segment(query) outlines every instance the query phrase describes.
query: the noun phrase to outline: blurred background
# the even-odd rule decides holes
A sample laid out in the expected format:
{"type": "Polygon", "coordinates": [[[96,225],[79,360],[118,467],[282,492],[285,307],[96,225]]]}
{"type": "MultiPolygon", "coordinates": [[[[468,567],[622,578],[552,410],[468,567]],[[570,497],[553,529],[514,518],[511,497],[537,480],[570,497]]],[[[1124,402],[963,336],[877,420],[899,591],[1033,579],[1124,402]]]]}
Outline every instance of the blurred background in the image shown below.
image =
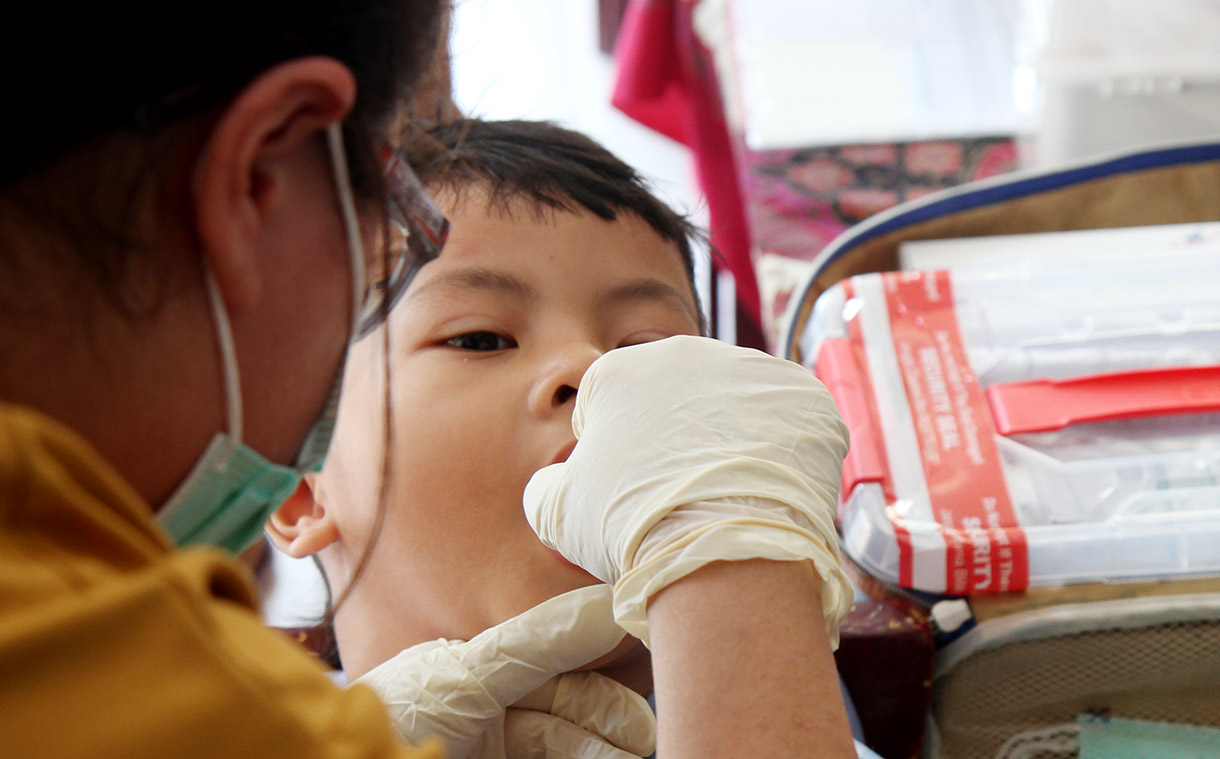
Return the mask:
{"type": "Polygon", "coordinates": [[[845,229],[895,204],[965,182],[1024,168],[1054,166],[1142,144],[1207,137],[1220,128],[1220,5],[1209,0],[854,0],[456,0],[451,43],[454,95],[464,112],[488,118],[545,118],[588,133],[652,179],[660,195],[710,229],[721,260],[700,275],[719,338],[773,350],[791,293],[818,252],[845,229]]]}

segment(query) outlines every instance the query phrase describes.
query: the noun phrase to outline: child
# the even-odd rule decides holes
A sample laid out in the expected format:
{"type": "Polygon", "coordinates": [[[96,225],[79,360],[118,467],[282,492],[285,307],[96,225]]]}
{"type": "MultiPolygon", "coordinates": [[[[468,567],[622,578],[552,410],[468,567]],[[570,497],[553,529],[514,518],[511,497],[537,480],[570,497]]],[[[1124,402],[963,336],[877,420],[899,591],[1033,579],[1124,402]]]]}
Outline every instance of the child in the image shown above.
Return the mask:
{"type": "MultiPolygon", "coordinates": [[[[352,347],[335,444],[323,472],[311,481],[312,497],[291,499],[271,520],[272,539],[291,556],[317,556],[337,600],[333,625],[345,673],[356,679],[408,646],[440,638],[466,640],[556,596],[600,581],[543,544],[526,520],[522,496],[535,471],[568,458],[576,443],[571,421],[577,388],[593,360],[617,348],[705,331],[693,282],[690,225],[650,194],[638,174],[585,136],[544,123],[464,121],[435,128],[426,136],[432,148],[412,163],[452,225],[442,256],[423,267],[392,312],[386,327],[352,347]],[[383,424],[387,393],[391,425],[383,424]]],[[[652,691],[652,658],[641,642],[629,637],[614,652],[588,666],[640,693],[652,691]]],[[[843,706],[823,699],[828,716],[806,722],[829,748],[834,728],[847,726],[843,706]]],[[[821,657],[805,656],[830,675],[828,699],[838,698],[828,646],[821,657]]],[[[748,639],[739,645],[767,652],[769,644],[748,639]]]]}
{"type": "MultiPolygon", "coordinates": [[[[575,443],[570,418],[575,389],[588,364],[607,350],[675,335],[703,333],[703,320],[693,284],[692,226],[651,195],[638,174],[585,136],[541,122],[484,122],[469,120],[438,127],[425,137],[441,149],[416,164],[416,172],[452,223],[444,257],[424,267],[392,314],[388,333],[394,442],[387,514],[377,514],[383,386],[377,336],[354,347],[336,441],[324,472],[312,483],[315,503],[289,502],[272,521],[272,538],[292,555],[316,555],[340,604],[335,615],[335,633],[346,674],[353,679],[407,646],[440,637],[466,639],[557,594],[598,581],[541,544],[522,511],[522,492],[534,471],[563,458],[575,443]],[[356,570],[372,544],[363,570],[356,570]]],[[[645,693],[650,683],[647,651],[635,641],[601,671],[645,693]]]]}

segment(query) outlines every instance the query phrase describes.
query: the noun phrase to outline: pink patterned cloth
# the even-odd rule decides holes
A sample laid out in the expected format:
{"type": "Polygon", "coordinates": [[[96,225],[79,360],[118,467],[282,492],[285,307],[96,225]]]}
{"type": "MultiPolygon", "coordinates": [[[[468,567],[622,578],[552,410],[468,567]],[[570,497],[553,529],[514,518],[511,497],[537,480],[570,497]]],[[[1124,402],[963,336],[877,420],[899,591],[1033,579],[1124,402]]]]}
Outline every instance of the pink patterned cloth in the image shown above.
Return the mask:
{"type": "MultiPolygon", "coordinates": [[[[1010,171],[1015,167],[1017,158],[1014,142],[1006,137],[885,144],[873,144],[765,151],[740,150],[744,208],[751,235],[751,256],[756,265],[763,256],[778,256],[800,262],[809,262],[840,233],[874,214],[901,203],[963,183],[1010,171]]],[[[762,319],[770,348],[793,290],[788,282],[768,282],[760,272],[760,288],[764,291],[762,319]]]]}

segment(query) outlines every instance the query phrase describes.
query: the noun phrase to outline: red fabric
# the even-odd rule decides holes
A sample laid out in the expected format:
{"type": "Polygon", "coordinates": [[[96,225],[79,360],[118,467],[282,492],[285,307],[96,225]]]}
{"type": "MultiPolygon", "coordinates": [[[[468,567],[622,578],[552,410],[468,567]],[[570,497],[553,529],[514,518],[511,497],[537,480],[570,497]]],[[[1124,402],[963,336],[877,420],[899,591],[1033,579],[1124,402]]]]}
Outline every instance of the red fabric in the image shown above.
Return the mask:
{"type": "Polygon", "coordinates": [[[693,149],[697,178],[709,206],[711,243],[723,259],[715,263],[734,274],[740,310],[748,323],[738,325],[738,343],[761,348],[760,296],[750,254],[750,241],[731,144],[710,54],[699,42],[692,29],[691,12],[695,0],[629,0],[615,49],[616,79],[611,104],[635,120],[693,149]]]}
{"type": "Polygon", "coordinates": [[[690,127],[693,120],[686,86],[682,80],[674,24],[675,4],[670,0],[631,0],[626,8],[615,49],[616,76],[611,101],[614,106],[642,124],[678,142],[694,148],[690,127]]]}
{"type": "Polygon", "coordinates": [[[835,657],[840,676],[856,709],[866,745],[886,759],[907,759],[920,755],[931,696],[935,649],[930,622],[921,609],[905,601],[892,599],[884,601],[860,601],[855,603],[840,629],[841,643],[835,657]]]}

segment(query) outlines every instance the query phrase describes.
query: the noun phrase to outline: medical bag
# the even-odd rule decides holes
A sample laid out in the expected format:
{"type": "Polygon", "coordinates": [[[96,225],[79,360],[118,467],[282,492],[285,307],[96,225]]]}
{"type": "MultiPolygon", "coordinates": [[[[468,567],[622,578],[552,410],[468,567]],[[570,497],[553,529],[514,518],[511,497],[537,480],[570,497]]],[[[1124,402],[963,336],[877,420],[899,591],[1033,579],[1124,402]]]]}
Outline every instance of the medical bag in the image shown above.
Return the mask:
{"type": "MultiPolygon", "coordinates": [[[[1071,263],[1032,256],[931,271],[892,271],[899,244],[920,238],[1028,233],[1032,225],[1070,227],[1176,223],[1177,234],[1198,237],[1189,222],[1220,215],[1220,145],[1163,150],[1057,172],[978,183],[895,209],[851,230],[820,257],[796,307],[786,347],[827,384],[852,432],[852,446],[845,465],[838,519],[846,555],[879,581],[919,591],[956,596],[1021,590],[1031,586],[1220,574],[1220,245],[1184,246],[1154,257],[1135,254],[1100,261],[1095,253],[1071,263]],[[1175,171],[1195,177],[1203,199],[1184,198],[1157,184],[1189,186],[1175,171]],[[1117,214],[1114,195],[1127,192],[1130,204],[1117,214]],[[1050,221],[1037,215],[1037,202],[1051,203],[1050,221]],[[1021,209],[996,216],[996,207],[1021,209]],[[1163,215],[1146,207],[1165,205],[1163,215]]],[[[1100,246],[1087,232],[1057,237],[1058,245],[1100,246]]],[[[1032,252],[1051,244],[1035,234],[1023,240],[1032,252]]]]}
{"type": "Polygon", "coordinates": [[[983,622],[937,653],[924,759],[1074,759],[1078,757],[1137,757],[1155,759],[1220,756],[1220,592],[1173,595],[1158,595],[1054,605],[983,622]],[[1109,743],[1118,744],[1117,752],[1104,750],[1109,743]]]}
{"type": "Polygon", "coordinates": [[[907,242],[1220,222],[1220,143],[1153,147],[1047,171],[1021,173],[969,184],[895,207],[849,230],[819,254],[788,307],[778,353],[817,372],[837,399],[853,435],[838,515],[845,557],[883,588],[921,599],[960,595],[974,602],[977,617],[937,651],[923,759],[1220,756],[1220,528],[1220,381],[1220,290],[1214,284],[1220,268],[1175,255],[1126,258],[1119,267],[1098,258],[1072,269],[1013,264],[989,279],[985,267],[901,271],[900,248],[907,242]],[[986,619],[977,614],[991,600],[1012,607],[986,619]]]}

